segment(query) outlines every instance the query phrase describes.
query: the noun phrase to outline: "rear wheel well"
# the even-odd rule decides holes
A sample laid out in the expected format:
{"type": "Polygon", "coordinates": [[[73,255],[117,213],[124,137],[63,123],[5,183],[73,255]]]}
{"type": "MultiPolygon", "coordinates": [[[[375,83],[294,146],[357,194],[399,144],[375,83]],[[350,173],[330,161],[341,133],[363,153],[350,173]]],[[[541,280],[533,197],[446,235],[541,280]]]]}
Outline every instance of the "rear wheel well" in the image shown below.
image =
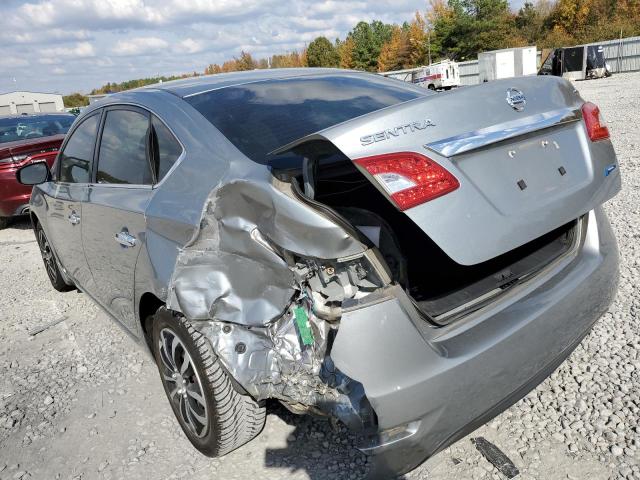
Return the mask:
{"type": "Polygon", "coordinates": [[[153,351],[152,344],[152,317],[159,309],[166,304],[152,293],[146,292],[141,297],[139,305],[139,319],[141,327],[145,340],[151,351],[153,351]]]}
{"type": "Polygon", "coordinates": [[[38,217],[33,212],[29,211],[29,216],[33,227],[35,230],[35,228],[39,223],[38,217]]]}

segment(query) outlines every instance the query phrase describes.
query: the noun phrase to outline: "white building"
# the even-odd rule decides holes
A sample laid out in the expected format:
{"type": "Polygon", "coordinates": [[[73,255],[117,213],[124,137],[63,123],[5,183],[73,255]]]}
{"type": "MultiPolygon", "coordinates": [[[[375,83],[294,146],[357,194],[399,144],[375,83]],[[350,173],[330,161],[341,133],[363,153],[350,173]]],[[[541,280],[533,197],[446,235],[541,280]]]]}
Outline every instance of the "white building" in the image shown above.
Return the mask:
{"type": "Polygon", "coordinates": [[[0,115],[20,114],[25,113],[52,112],[64,112],[63,96],[58,94],[19,91],[2,94],[0,94],[0,115]]]}

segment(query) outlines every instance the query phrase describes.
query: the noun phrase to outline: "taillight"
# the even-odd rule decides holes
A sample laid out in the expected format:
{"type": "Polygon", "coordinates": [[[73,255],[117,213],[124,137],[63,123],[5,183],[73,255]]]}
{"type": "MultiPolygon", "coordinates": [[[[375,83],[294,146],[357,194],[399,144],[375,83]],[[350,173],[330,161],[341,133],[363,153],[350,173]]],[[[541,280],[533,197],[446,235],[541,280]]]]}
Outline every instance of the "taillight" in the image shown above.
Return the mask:
{"type": "Polygon", "coordinates": [[[459,182],[450,172],[426,156],[411,152],[401,152],[368,157],[359,159],[354,162],[371,174],[388,194],[400,210],[405,210],[451,192],[459,187],[459,182]]]}
{"type": "Polygon", "coordinates": [[[610,137],[609,131],[601,114],[598,106],[590,102],[586,102],[582,107],[583,117],[589,138],[594,142],[607,139],[610,137]]]}

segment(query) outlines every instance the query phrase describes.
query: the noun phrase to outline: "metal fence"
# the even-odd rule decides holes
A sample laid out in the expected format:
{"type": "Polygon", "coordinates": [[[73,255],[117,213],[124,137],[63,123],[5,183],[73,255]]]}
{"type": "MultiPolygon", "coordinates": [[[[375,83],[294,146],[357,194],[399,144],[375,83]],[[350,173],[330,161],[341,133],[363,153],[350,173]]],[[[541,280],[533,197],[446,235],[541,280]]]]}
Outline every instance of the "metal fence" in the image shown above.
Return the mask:
{"type": "MultiPolygon", "coordinates": [[[[614,73],[636,71],[640,71],[640,37],[630,37],[621,39],[591,43],[586,45],[602,45],[604,48],[605,58],[614,73]]],[[[459,62],[460,79],[462,85],[471,85],[479,83],[478,60],[459,62]]],[[[541,57],[541,52],[538,50],[538,61],[541,57]]]]}

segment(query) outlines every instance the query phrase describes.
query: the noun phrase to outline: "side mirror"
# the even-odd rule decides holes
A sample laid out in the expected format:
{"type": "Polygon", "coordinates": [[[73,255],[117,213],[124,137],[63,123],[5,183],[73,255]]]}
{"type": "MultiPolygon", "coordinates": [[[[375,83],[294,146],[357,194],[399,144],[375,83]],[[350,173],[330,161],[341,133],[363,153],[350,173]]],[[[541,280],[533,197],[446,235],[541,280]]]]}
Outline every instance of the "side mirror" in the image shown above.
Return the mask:
{"type": "Polygon", "coordinates": [[[35,162],[22,167],[16,172],[16,176],[19,183],[30,186],[43,183],[49,180],[50,176],[50,171],[46,162],[35,162]]]}

